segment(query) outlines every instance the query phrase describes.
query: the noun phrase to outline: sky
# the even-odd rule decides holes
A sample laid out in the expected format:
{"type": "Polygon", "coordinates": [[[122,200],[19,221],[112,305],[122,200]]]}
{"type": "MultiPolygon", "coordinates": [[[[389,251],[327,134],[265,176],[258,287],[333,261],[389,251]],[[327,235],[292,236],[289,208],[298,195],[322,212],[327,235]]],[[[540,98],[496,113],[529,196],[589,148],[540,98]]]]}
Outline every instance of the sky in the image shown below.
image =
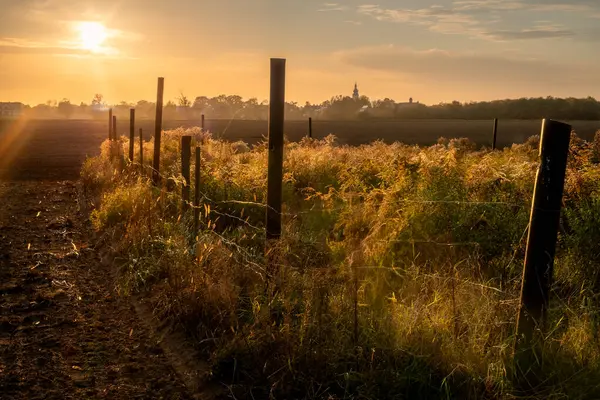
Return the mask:
{"type": "Polygon", "coordinates": [[[389,98],[405,102],[410,97],[427,104],[454,101],[474,101],[538,96],[577,97],[600,97],[600,0],[379,0],[368,0],[328,2],[307,0],[0,0],[0,101],[21,101],[32,105],[65,98],[75,103],[90,102],[96,93],[102,93],[108,103],[156,99],[156,77],[165,77],[165,100],[174,99],[182,93],[191,98],[202,95],[237,94],[245,98],[269,99],[269,58],[287,58],[286,100],[320,102],[338,94],[350,95],[356,81],[361,92],[372,99],[389,98]]]}

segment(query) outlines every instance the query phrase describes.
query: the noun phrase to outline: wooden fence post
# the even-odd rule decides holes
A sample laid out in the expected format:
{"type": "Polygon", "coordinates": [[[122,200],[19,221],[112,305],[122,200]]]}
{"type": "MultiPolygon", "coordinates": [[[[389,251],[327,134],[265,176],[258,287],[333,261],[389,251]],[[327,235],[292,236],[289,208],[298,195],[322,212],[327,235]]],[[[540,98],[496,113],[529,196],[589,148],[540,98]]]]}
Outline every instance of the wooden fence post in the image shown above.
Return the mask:
{"type": "Polygon", "coordinates": [[[195,179],[194,202],[194,229],[193,227],[194,240],[196,240],[198,233],[199,228],[200,204],[200,178],[201,156],[201,150],[200,146],[196,146],[195,151],[195,179]]]}
{"type": "Polygon", "coordinates": [[[203,113],[201,116],[201,129],[204,133],[205,127],[205,116],[203,113]]]}
{"type": "MultiPolygon", "coordinates": [[[[283,149],[285,93],[285,71],[286,59],[272,59],[271,61],[270,78],[270,93],[268,139],[268,171],[267,194],[266,223],[266,238],[265,249],[266,261],[265,294],[269,299],[271,295],[271,281],[275,274],[276,259],[277,255],[274,251],[274,244],[281,236],[281,225],[283,162],[283,149]]],[[[268,312],[271,316],[271,307],[269,301],[268,312]]]]}
{"type": "Polygon", "coordinates": [[[497,138],[498,118],[494,119],[493,138],[492,150],[496,150],[497,138]]]}
{"type": "Polygon", "coordinates": [[[114,157],[119,157],[120,153],[118,144],[117,139],[117,118],[114,114],[113,116],[112,127],[113,140],[111,143],[111,156],[114,160],[114,157]]]}
{"type": "Polygon", "coordinates": [[[112,108],[110,109],[109,110],[109,114],[108,139],[111,140],[112,140],[112,132],[113,116],[113,112],[112,108]]]}
{"type": "Polygon", "coordinates": [[[540,141],[540,165],[537,173],[532,203],[522,283],[520,307],[518,316],[514,358],[519,376],[527,385],[534,384],[536,371],[541,364],[541,344],[543,340],[544,324],[549,302],[549,293],[553,272],[553,266],[557,237],[571,133],[571,126],[560,122],[546,119],[543,123],[540,141]]]}
{"type": "Polygon", "coordinates": [[[163,106],[164,84],[164,78],[159,76],[158,80],[157,95],[155,124],[154,147],[152,179],[154,185],[157,186],[160,180],[160,150],[161,142],[162,124],[163,106]]]}
{"type": "Polygon", "coordinates": [[[140,165],[142,177],[144,174],[144,157],[143,136],[143,132],[142,128],[139,129],[140,143],[140,155],[139,160],[140,158],[140,165]]]}
{"type": "Polygon", "coordinates": [[[267,195],[266,228],[267,240],[275,239],[279,239],[281,235],[281,220],[283,165],[284,110],[285,98],[285,71],[286,59],[271,59],[270,86],[269,120],[268,133],[268,174],[267,195]]]}
{"type": "Polygon", "coordinates": [[[131,109],[130,112],[130,130],[129,151],[129,158],[130,162],[133,162],[134,158],[134,152],[135,130],[135,109],[131,109]]]}
{"type": "Polygon", "coordinates": [[[313,118],[309,117],[309,138],[312,138],[313,137],[312,130],[312,119],[313,118]]]}
{"type": "Polygon", "coordinates": [[[189,210],[190,194],[190,185],[191,181],[190,176],[191,143],[192,136],[181,136],[181,172],[185,182],[182,187],[182,212],[189,210]]]}

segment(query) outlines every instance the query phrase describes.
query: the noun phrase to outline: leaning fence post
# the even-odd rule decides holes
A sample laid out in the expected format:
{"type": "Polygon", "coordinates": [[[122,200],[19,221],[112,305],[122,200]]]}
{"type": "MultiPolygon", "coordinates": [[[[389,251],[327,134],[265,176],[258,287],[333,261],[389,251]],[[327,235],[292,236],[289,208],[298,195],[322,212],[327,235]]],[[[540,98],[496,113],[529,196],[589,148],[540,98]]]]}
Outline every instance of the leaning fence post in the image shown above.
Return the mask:
{"type": "Polygon", "coordinates": [[[540,164],[537,174],[533,197],[524,266],[521,294],[520,308],[518,316],[514,358],[519,377],[529,384],[535,382],[535,371],[540,365],[541,356],[540,345],[543,339],[544,323],[549,302],[549,292],[552,278],[555,249],[557,238],[571,132],[571,125],[547,119],[543,121],[540,143],[540,164]]]}
{"type": "Polygon", "coordinates": [[[492,150],[496,150],[497,137],[498,119],[496,119],[498,118],[494,119],[493,138],[492,150]]]}
{"type": "Polygon", "coordinates": [[[201,156],[201,150],[200,146],[196,146],[195,151],[195,173],[194,208],[194,227],[193,231],[194,237],[194,241],[197,237],[199,228],[200,204],[200,178],[201,156]]]}
{"type": "Polygon", "coordinates": [[[313,137],[312,132],[312,117],[309,117],[309,138],[312,138],[313,137]]]}
{"type": "Polygon", "coordinates": [[[130,112],[130,130],[129,151],[129,158],[130,162],[133,162],[134,158],[134,151],[135,129],[135,109],[131,109],[130,112]]]}
{"type": "Polygon", "coordinates": [[[203,113],[201,116],[201,129],[204,133],[205,127],[205,116],[203,113]]]}
{"type": "Polygon", "coordinates": [[[157,186],[160,180],[160,153],[161,139],[162,125],[163,105],[164,83],[164,78],[159,76],[158,81],[157,94],[156,113],[155,124],[154,147],[152,179],[154,185],[157,186]]]}
{"type": "Polygon", "coordinates": [[[144,156],[143,137],[143,132],[142,128],[139,129],[140,143],[140,155],[139,160],[140,158],[140,165],[142,177],[144,174],[144,156]]]}
{"type": "Polygon", "coordinates": [[[190,193],[190,170],[191,148],[191,136],[181,136],[181,172],[184,179],[184,183],[182,187],[182,211],[184,212],[189,209],[190,193]]]}

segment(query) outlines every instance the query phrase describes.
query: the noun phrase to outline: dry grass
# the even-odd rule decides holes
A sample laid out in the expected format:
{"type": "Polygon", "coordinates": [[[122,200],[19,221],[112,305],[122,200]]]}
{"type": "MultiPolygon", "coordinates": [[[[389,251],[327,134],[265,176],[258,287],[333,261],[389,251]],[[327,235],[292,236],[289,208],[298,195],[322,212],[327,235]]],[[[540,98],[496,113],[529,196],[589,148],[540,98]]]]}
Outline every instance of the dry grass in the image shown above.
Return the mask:
{"type": "MultiPolygon", "coordinates": [[[[111,244],[122,259],[122,290],[143,293],[154,305],[156,314],[171,326],[186,330],[211,362],[214,378],[228,385],[237,398],[414,398],[504,398],[523,397],[512,385],[511,349],[518,301],[525,235],[537,161],[537,139],[499,152],[477,151],[467,140],[440,140],[438,145],[424,148],[379,143],[358,147],[336,146],[334,137],[285,144],[284,235],[266,259],[263,254],[266,175],[266,144],[253,147],[219,141],[198,130],[164,132],[161,171],[165,181],[181,182],[178,143],[182,134],[191,134],[202,147],[202,230],[196,241],[190,234],[191,212],[182,214],[178,191],[153,188],[146,177],[139,177],[139,166],[132,165],[119,172],[118,164],[109,160],[106,142],[101,156],[87,161],[82,174],[85,184],[102,198],[91,218],[97,229],[120,238],[111,244]]],[[[600,354],[597,299],[600,226],[600,168],[593,145],[574,139],[569,167],[544,360],[542,381],[533,398],[600,398],[600,354]]],[[[151,145],[146,144],[144,159],[151,163],[151,145]]]]}

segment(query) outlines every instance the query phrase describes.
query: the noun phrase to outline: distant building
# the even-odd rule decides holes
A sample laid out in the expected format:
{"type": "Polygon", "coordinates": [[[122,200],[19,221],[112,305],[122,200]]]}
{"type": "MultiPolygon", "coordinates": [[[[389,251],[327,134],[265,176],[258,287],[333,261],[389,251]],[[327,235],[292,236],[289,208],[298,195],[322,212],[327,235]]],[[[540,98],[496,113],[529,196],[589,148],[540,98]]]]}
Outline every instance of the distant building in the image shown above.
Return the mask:
{"type": "Polygon", "coordinates": [[[0,102],[0,118],[14,118],[18,117],[22,115],[24,108],[24,104],[17,102],[0,102]]]}
{"type": "Polygon", "coordinates": [[[352,97],[354,100],[358,100],[360,97],[359,92],[356,81],[355,84],[352,97]]]}
{"type": "Polygon", "coordinates": [[[411,97],[408,102],[404,102],[396,103],[396,107],[411,106],[417,104],[419,104],[419,102],[414,102],[414,99],[411,97]]]}

